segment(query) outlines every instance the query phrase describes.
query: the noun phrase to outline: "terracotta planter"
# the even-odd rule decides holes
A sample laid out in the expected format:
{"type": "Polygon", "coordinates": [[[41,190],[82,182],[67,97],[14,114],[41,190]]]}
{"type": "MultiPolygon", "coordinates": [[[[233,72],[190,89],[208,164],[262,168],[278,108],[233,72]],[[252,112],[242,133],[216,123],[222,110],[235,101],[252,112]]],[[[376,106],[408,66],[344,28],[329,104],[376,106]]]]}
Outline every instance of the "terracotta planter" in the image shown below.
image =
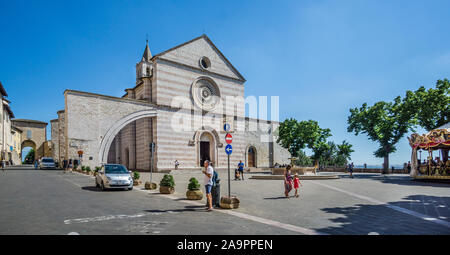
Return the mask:
{"type": "Polygon", "coordinates": [[[188,200],[201,200],[203,198],[203,194],[201,190],[189,190],[186,192],[186,196],[188,200]]]}
{"type": "Polygon", "coordinates": [[[164,186],[160,186],[159,191],[161,192],[159,193],[166,194],[173,194],[174,192],[174,188],[172,187],[164,186]]]}
{"type": "Polygon", "coordinates": [[[141,184],[142,182],[139,180],[133,180],[133,186],[137,186],[141,184]]]}

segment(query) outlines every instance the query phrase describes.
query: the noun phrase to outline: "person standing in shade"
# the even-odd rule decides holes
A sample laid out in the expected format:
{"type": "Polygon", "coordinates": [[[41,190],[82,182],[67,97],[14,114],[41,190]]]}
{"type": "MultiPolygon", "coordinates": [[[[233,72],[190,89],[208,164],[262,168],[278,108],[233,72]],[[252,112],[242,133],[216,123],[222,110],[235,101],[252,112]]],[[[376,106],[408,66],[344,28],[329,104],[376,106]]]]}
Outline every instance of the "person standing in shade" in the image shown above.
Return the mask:
{"type": "Polygon", "coordinates": [[[71,168],[73,168],[73,164],[72,159],[69,159],[68,166],[68,170],[70,171],[74,170],[71,168]]]}
{"type": "Polygon", "coordinates": [[[238,170],[240,174],[242,180],[244,180],[244,174],[243,176],[244,168],[244,164],[241,159],[240,162],[238,164],[238,170]]]}
{"type": "Polygon", "coordinates": [[[201,172],[205,175],[204,177],[204,181],[206,197],[208,205],[207,211],[211,211],[213,209],[212,204],[212,194],[211,194],[213,182],[212,179],[214,173],[214,169],[213,168],[208,160],[205,160],[204,163],[204,167],[205,169],[201,172]]]}
{"type": "Polygon", "coordinates": [[[407,166],[408,173],[412,172],[411,171],[411,163],[409,160],[407,166]]]}
{"type": "Polygon", "coordinates": [[[353,170],[354,166],[353,161],[349,166],[350,178],[354,178],[353,175],[353,170]]]}

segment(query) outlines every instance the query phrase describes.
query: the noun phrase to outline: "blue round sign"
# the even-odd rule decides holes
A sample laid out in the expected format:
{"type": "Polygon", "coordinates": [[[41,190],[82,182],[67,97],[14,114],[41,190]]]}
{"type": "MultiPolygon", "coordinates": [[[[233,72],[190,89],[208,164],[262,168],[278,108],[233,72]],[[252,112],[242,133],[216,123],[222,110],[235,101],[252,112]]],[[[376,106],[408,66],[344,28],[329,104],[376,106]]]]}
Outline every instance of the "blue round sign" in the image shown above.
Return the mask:
{"type": "Polygon", "coordinates": [[[225,125],[224,123],[224,130],[225,132],[229,132],[230,130],[230,124],[226,123],[225,125]]]}
{"type": "Polygon", "coordinates": [[[225,151],[228,155],[232,154],[232,146],[229,144],[225,147],[225,151]]]}

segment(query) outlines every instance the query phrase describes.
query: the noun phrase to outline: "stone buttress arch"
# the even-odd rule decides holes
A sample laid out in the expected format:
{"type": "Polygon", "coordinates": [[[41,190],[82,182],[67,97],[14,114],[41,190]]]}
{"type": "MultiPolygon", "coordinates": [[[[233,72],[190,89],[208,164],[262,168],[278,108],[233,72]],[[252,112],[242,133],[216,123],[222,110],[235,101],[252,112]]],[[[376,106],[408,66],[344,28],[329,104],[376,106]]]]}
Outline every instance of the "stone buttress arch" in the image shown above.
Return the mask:
{"type": "Polygon", "coordinates": [[[99,154],[99,159],[100,163],[105,163],[107,162],[109,150],[112,143],[117,134],[119,133],[122,128],[136,120],[148,117],[157,117],[157,110],[141,110],[128,115],[117,121],[114,125],[110,127],[103,137],[100,143],[99,154]]]}

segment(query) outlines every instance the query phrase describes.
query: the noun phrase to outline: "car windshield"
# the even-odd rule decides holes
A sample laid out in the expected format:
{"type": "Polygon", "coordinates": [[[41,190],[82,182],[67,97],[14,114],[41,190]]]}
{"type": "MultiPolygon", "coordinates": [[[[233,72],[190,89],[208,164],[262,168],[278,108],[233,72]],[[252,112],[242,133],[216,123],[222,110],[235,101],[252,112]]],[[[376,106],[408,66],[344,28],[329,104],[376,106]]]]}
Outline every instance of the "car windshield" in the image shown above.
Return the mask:
{"type": "Polygon", "coordinates": [[[105,165],[105,173],[116,174],[124,173],[128,173],[127,169],[124,166],[120,165],[105,165]]]}
{"type": "Polygon", "coordinates": [[[42,158],[42,162],[49,163],[54,163],[53,159],[48,159],[44,158],[43,160],[42,158]]]}

